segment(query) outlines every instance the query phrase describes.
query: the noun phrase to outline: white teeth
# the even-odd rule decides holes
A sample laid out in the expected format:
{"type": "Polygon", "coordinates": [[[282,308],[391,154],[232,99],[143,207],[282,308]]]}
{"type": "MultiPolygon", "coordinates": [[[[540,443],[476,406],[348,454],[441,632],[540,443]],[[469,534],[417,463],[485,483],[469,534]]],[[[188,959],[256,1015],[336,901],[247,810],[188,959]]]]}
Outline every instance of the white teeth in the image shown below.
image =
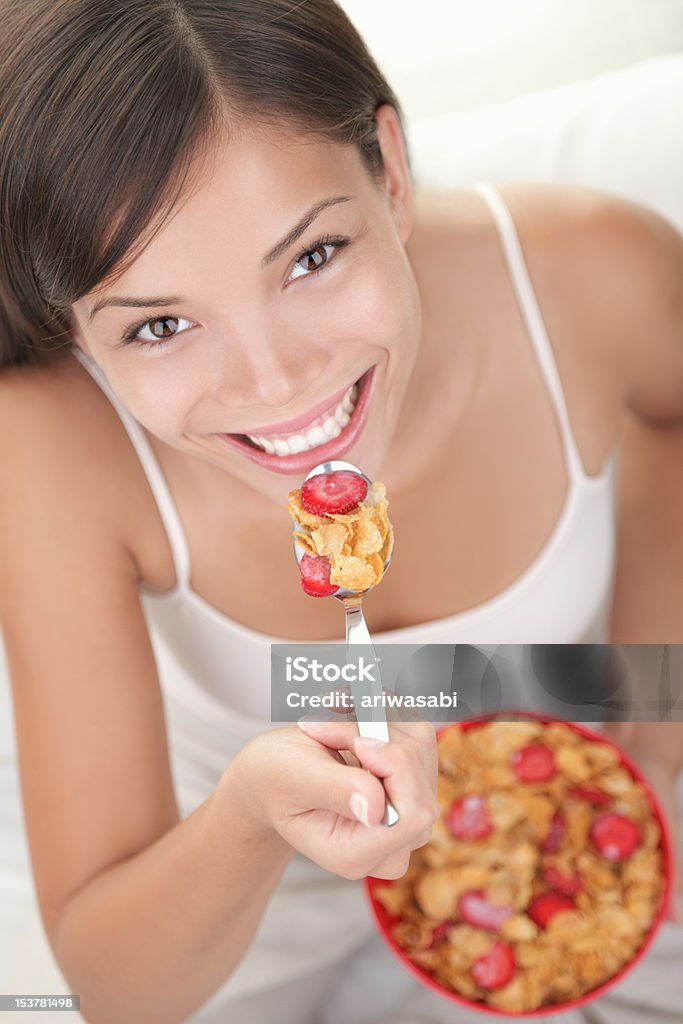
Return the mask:
{"type": "MultiPolygon", "coordinates": [[[[349,412],[344,410],[342,402],[335,408],[334,419],[342,428],[349,422],[350,417],[349,412]]],[[[353,404],[350,408],[353,409],[353,404]]]]}
{"type": "Polygon", "coordinates": [[[306,432],[305,436],[311,447],[317,445],[324,443],[329,438],[321,426],[316,426],[306,432]]]}
{"type": "Polygon", "coordinates": [[[327,417],[323,423],[310,429],[303,434],[293,435],[287,438],[268,438],[258,435],[246,435],[250,440],[270,454],[281,456],[300,453],[312,449],[337,437],[346,426],[355,407],[358,392],[358,388],[355,383],[346,393],[335,409],[333,415],[327,417]]]}
{"type": "Polygon", "coordinates": [[[288,439],[289,448],[291,453],[299,453],[308,450],[308,444],[304,435],[297,435],[288,439]]]}

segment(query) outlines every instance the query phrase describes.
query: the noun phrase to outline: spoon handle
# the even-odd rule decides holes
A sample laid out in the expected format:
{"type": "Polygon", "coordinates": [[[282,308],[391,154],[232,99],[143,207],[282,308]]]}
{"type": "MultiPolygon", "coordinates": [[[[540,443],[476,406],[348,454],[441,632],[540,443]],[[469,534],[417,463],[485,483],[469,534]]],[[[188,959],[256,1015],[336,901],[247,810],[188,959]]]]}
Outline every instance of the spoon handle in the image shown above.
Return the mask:
{"type": "MultiPolygon", "coordinates": [[[[359,645],[372,655],[374,665],[373,673],[376,681],[370,687],[373,696],[382,694],[383,690],[379,668],[369,633],[362,612],[360,599],[352,603],[345,600],[346,632],[346,644],[347,660],[350,660],[350,647],[359,645]]],[[[375,738],[388,742],[390,737],[385,713],[383,707],[373,708],[373,715],[376,720],[370,721],[363,721],[356,717],[360,736],[375,738]]],[[[390,827],[399,821],[398,813],[387,795],[384,815],[380,823],[390,827]]],[[[351,684],[355,704],[360,708],[360,701],[367,692],[367,683],[351,684]]]]}

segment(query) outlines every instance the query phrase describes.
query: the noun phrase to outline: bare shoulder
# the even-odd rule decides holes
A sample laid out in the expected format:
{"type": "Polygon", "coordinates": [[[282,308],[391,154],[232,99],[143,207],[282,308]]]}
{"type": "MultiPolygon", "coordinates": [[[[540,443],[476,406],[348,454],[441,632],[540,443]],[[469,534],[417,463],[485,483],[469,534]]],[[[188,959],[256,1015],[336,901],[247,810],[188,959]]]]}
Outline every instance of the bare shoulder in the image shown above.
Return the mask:
{"type": "Polygon", "coordinates": [[[123,558],[127,554],[132,571],[138,575],[143,560],[133,524],[137,517],[139,535],[141,522],[149,521],[150,498],[137,457],[120,420],[107,398],[68,349],[64,347],[39,366],[13,366],[0,371],[0,458],[3,468],[0,489],[8,488],[11,503],[26,514],[29,509],[42,507],[45,512],[59,504],[61,496],[66,496],[81,512],[72,530],[97,530],[121,548],[123,558]]]}
{"type": "Polygon", "coordinates": [[[641,417],[664,420],[683,416],[683,236],[672,223],[648,206],[598,189],[570,185],[512,182],[498,187],[515,221],[529,271],[549,318],[571,320],[577,341],[598,374],[611,377],[624,405],[641,417]]]}

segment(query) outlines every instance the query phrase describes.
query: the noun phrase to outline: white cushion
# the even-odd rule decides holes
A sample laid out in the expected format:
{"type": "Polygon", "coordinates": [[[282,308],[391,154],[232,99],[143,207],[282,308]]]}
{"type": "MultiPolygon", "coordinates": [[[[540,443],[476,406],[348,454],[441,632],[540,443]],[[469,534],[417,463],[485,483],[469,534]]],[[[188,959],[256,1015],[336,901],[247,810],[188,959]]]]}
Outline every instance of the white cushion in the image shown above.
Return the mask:
{"type": "Polygon", "coordinates": [[[530,180],[575,183],[610,191],[650,206],[683,229],[683,54],[656,57],[621,70],[604,73],[591,80],[550,89],[473,111],[450,113],[412,123],[408,128],[413,167],[417,181],[452,187],[465,186],[479,180],[530,180]]]}
{"type": "Polygon", "coordinates": [[[367,0],[339,0],[393,85],[410,119],[448,112],[467,110],[596,75],[656,56],[683,50],[683,5],[680,0],[471,0],[367,0]]]}

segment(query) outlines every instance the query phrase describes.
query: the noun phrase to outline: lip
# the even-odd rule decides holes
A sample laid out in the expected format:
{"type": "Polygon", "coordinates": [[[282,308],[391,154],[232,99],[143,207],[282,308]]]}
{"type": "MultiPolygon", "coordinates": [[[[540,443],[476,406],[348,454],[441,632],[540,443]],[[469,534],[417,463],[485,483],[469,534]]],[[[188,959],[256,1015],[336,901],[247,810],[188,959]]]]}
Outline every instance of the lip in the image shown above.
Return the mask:
{"type": "Polygon", "coordinates": [[[272,434],[293,432],[301,428],[306,428],[326,412],[333,410],[349,389],[347,385],[335,393],[327,399],[319,403],[309,410],[292,419],[240,432],[242,433],[259,436],[268,436],[272,434]]]}
{"type": "MultiPolygon", "coordinates": [[[[309,451],[285,456],[271,455],[251,445],[232,434],[217,434],[216,436],[257,464],[273,472],[284,474],[298,475],[307,471],[322,462],[341,457],[351,448],[358,438],[365,424],[369,409],[369,405],[373,390],[375,364],[359,378],[357,401],[349,422],[337,437],[309,451]]],[[[328,408],[327,401],[320,406],[323,412],[328,408]]],[[[307,413],[304,422],[309,422],[310,413],[307,413]]],[[[349,388],[344,388],[340,393],[342,397],[349,388]]]]}

